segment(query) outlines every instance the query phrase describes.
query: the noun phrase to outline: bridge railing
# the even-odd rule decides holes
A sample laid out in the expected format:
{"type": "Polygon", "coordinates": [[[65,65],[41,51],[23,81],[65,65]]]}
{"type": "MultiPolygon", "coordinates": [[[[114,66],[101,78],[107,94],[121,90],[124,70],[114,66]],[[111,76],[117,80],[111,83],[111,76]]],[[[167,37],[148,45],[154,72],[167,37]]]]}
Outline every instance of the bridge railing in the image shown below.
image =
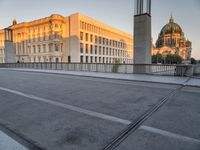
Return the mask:
{"type": "Polygon", "coordinates": [[[111,73],[116,73],[131,74],[135,73],[136,74],[144,74],[159,75],[178,76],[188,76],[192,75],[193,71],[193,66],[191,65],[175,65],[155,64],[148,64],[150,65],[142,64],[137,65],[135,64],[110,64],[90,63],[8,63],[4,64],[0,64],[0,68],[19,68],[36,69],[55,70],[74,71],[96,72],[111,73]]]}

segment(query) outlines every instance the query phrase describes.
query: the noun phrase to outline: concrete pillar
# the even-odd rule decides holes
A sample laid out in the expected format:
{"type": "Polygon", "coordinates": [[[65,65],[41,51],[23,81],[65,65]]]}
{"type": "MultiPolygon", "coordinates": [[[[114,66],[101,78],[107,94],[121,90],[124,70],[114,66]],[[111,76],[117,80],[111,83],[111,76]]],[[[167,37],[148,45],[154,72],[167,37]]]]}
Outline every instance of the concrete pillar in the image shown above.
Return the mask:
{"type": "Polygon", "coordinates": [[[135,6],[136,4],[136,10],[134,18],[134,64],[141,64],[137,66],[139,67],[134,67],[134,72],[137,73],[148,73],[151,71],[150,66],[147,66],[147,64],[151,64],[152,63],[151,56],[152,43],[151,26],[151,0],[136,0],[135,6]]]}
{"type": "Polygon", "coordinates": [[[5,49],[4,53],[5,57],[5,63],[16,63],[16,53],[14,47],[13,39],[12,30],[10,29],[4,29],[5,33],[5,49]]]}

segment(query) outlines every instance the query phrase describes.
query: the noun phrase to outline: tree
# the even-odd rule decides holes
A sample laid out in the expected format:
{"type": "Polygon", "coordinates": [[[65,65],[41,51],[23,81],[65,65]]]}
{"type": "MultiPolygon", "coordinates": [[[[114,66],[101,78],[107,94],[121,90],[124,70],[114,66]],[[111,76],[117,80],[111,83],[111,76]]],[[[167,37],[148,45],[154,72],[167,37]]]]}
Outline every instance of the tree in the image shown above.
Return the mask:
{"type": "Polygon", "coordinates": [[[120,65],[120,60],[116,58],[115,58],[112,70],[113,73],[117,73],[120,65]]]}
{"type": "Polygon", "coordinates": [[[163,61],[163,56],[162,55],[158,53],[158,54],[152,56],[152,63],[162,63],[163,61]]]}
{"type": "Polygon", "coordinates": [[[167,64],[181,64],[183,60],[182,57],[176,54],[172,55],[173,54],[170,54],[166,56],[165,61],[167,64]]]}
{"type": "Polygon", "coordinates": [[[152,58],[152,63],[156,63],[171,64],[181,64],[183,60],[182,57],[177,54],[168,54],[167,56],[163,56],[160,54],[155,54],[157,55],[153,55],[152,58]]]}
{"type": "Polygon", "coordinates": [[[191,58],[191,64],[197,64],[197,60],[195,58],[191,58]]]}

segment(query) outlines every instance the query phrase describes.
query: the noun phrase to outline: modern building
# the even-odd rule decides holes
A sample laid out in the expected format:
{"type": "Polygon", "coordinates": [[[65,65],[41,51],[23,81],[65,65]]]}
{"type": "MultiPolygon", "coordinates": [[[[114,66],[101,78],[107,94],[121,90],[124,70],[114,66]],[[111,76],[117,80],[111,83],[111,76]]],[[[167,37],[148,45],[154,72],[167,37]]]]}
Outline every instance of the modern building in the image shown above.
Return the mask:
{"type": "MultiPolygon", "coordinates": [[[[122,63],[133,63],[133,36],[91,18],[79,13],[78,13],[65,17],[58,14],[54,14],[48,17],[33,21],[20,23],[18,24],[16,20],[14,20],[12,25],[8,27],[12,32],[12,39],[14,44],[14,48],[16,53],[16,62],[53,62],[94,63],[114,63],[118,59],[122,63]]],[[[4,29],[0,31],[0,63],[5,62],[5,33],[4,29]]]]}
{"type": "Polygon", "coordinates": [[[159,35],[158,39],[154,48],[153,49],[153,55],[160,54],[161,54],[164,56],[168,55],[169,54],[177,54],[182,57],[185,62],[189,61],[191,57],[192,47],[192,43],[188,40],[185,39],[184,33],[181,27],[176,23],[174,21],[173,17],[171,16],[169,20],[169,23],[164,26],[161,31],[159,35]]]}

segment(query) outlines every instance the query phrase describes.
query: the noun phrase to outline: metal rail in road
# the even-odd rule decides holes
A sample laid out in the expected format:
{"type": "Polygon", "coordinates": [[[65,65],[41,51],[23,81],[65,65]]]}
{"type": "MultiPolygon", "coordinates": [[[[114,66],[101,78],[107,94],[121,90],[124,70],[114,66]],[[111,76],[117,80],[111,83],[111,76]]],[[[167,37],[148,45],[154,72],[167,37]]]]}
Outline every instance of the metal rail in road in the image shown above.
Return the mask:
{"type": "Polygon", "coordinates": [[[134,121],[125,129],[118,135],[108,144],[102,149],[105,150],[113,150],[123,142],[128,136],[134,132],[149,118],[163,106],[167,101],[179,91],[186,86],[186,83],[190,80],[190,76],[187,81],[182,85],[181,85],[176,89],[171,91],[168,95],[164,97],[156,104],[150,109],[145,113],[137,119],[134,121]]]}

